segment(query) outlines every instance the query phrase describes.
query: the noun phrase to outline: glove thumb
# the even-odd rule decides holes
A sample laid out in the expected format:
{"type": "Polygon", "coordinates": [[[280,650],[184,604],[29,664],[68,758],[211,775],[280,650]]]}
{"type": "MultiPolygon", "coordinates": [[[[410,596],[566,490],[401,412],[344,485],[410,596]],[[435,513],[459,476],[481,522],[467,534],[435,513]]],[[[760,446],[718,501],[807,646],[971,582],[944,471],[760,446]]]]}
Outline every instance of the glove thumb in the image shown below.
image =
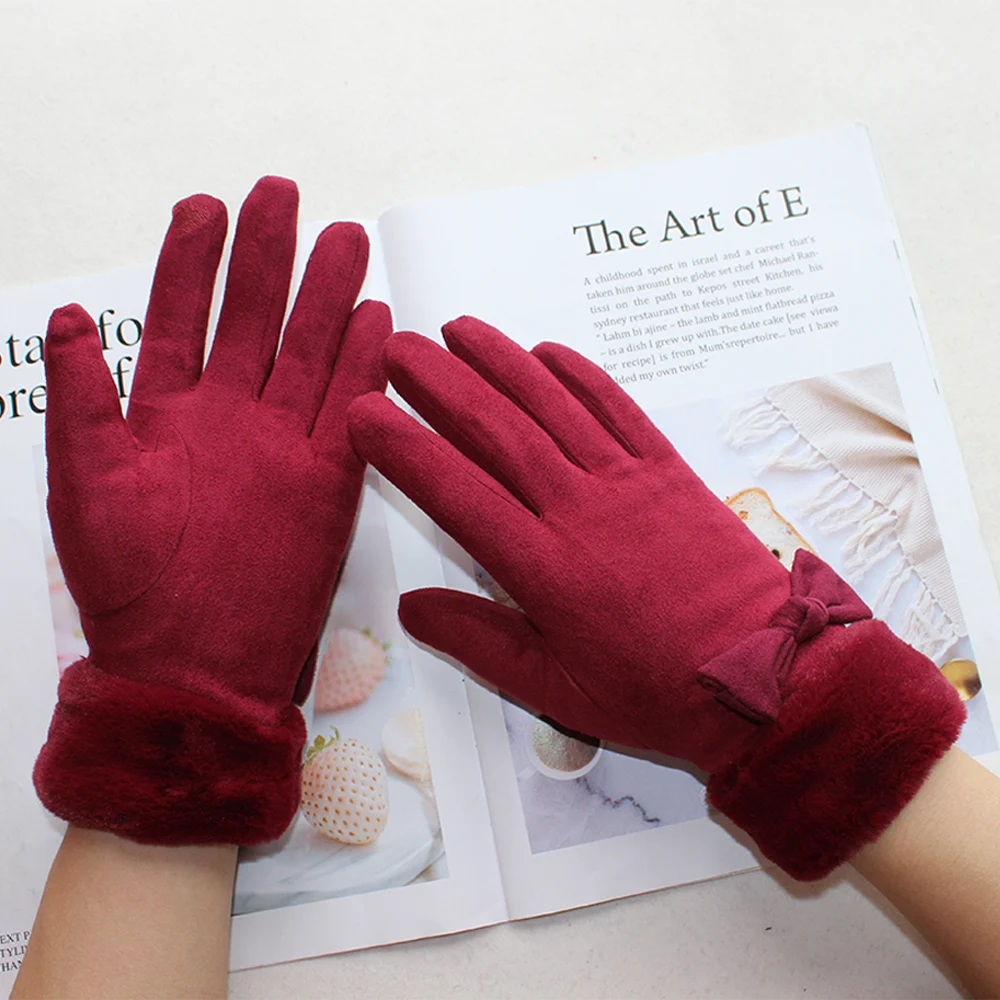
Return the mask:
{"type": "Polygon", "coordinates": [[[402,594],[399,604],[399,618],[407,632],[416,639],[458,660],[481,678],[541,713],[551,715],[570,727],[574,723],[565,717],[570,706],[560,694],[566,676],[546,647],[544,639],[523,613],[490,600],[450,589],[428,588],[402,594]]]}
{"type": "Polygon", "coordinates": [[[44,352],[47,384],[46,437],[47,455],[57,474],[70,467],[87,462],[96,454],[108,461],[114,456],[118,461],[134,460],[136,449],[134,441],[126,426],[117,390],[103,357],[99,334],[90,315],[80,305],[69,305],[56,310],[50,318],[44,352]]]}
{"type": "Polygon", "coordinates": [[[142,453],[126,424],[115,384],[104,360],[100,338],[93,320],[79,304],[56,309],[50,320],[45,347],[48,399],[46,417],[46,453],[48,468],[48,510],[54,540],[69,589],[81,610],[90,616],[112,612],[135,598],[155,581],[175,549],[188,514],[191,493],[187,450],[177,431],[169,427],[160,434],[154,450],[142,453]]]}

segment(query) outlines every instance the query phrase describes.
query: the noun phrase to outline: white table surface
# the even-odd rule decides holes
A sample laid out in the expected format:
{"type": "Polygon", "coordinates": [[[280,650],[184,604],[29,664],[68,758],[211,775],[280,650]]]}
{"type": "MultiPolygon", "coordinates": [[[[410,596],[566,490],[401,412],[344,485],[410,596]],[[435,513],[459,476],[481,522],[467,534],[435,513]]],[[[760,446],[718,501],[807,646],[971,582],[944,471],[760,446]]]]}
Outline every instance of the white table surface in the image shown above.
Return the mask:
{"type": "MultiPolygon", "coordinates": [[[[281,172],[301,186],[304,218],[369,217],[400,201],[657,161],[854,121],[870,125],[896,211],[991,553],[1000,557],[1000,463],[996,459],[1000,335],[993,315],[1000,267],[1000,168],[1000,6],[987,0],[757,0],[533,2],[529,0],[325,0],[321,2],[149,0],[6,0],[0,7],[0,285],[6,288],[148,261],[156,254],[172,202],[195,190],[210,191],[236,206],[258,175],[281,172]]],[[[462,935],[236,974],[231,984],[234,997],[803,997],[952,997],[959,991],[902,921],[856,876],[807,891],[760,872],[462,935]]]]}

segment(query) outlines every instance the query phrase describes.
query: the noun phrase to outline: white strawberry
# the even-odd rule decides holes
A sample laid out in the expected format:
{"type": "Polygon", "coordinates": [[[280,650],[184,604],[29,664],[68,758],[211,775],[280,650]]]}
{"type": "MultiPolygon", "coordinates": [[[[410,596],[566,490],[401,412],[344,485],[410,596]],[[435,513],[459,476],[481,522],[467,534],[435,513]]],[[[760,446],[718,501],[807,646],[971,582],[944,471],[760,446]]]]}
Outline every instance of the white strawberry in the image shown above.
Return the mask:
{"type": "Polygon", "coordinates": [[[310,824],[327,836],[341,843],[362,845],[374,843],[384,830],[388,820],[388,781],[385,768],[380,759],[372,750],[354,738],[341,739],[335,729],[331,738],[317,736],[309,748],[302,771],[302,788],[301,811],[310,824]]]}
{"type": "Polygon", "coordinates": [[[333,711],[356,705],[369,696],[385,672],[388,644],[381,643],[369,631],[350,628],[339,628],[332,631],[317,672],[315,701],[316,709],[321,712],[333,711]]]}

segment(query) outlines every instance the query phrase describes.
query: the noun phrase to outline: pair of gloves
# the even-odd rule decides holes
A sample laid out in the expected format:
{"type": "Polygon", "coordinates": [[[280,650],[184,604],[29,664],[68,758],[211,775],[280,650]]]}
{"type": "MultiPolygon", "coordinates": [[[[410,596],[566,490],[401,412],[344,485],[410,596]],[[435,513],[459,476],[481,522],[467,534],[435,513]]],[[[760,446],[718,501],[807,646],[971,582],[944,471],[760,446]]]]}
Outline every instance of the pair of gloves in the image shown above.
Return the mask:
{"type": "Polygon", "coordinates": [[[311,686],[319,637],[356,512],[366,461],[403,490],[479,561],[517,602],[521,611],[455,591],[433,589],[404,594],[398,610],[408,632],[559,723],[608,741],[686,759],[709,773],[708,800],[750,834],[765,855],[798,879],[821,878],[885,829],[957,736],[965,714],[959,698],[930,661],[894,637],[822,560],[800,551],[790,574],[702,482],[630,398],[603,371],[566,347],[543,343],[529,353],[480,321],[465,317],[444,327],[447,350],[413,333],[391,334],[390,312],[378,302],[355,304],[367,265],[367,240],[359,226],[336,223],[317,240],[287,323],[285,313],[295,250],[297,190],[291,182],[265,177],[242,206],[212,353],[202,365],[212,292],[226,232],[225,207],[206,195],[178,203],[158,261],[127,418],[123,416],[92,319],[76,305],[55,312],[47,337],[49,513],[56,546],[91,652],[66,670],[34,780],[44,805],[68,821],[153,844],[260,843],[281,836],[297,810],[305,727],[299,708],[311,686]],[[430,427],[404,413],[383,395],[386,376],[430,427]]]}

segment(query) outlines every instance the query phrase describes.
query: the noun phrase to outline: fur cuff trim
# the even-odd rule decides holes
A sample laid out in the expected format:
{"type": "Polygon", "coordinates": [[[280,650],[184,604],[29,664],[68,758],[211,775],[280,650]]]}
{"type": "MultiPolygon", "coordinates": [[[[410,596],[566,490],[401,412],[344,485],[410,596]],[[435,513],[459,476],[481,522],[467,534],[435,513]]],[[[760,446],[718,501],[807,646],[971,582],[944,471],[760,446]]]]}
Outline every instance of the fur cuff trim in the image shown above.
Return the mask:
{"type": "Polygon", "coordinates": [[[34,770],[34,783],[42,803],[54,814],[76,825],[103,830],[143,843],[167,845],[218,844],[255,845],[279,838],[292,820],[299,803],[301,758],[305,739],[305,723],[299,710],[291,705],[269,722],[245,710],[175,688],[143,684],[107,674],[82,659],[65,670],[59,686],[59,700],[34,770]]]}
{"type": "Polygon", "coordinates": [[[931,769],[957,738],[966,714],[957,693],[929,660],[894,636],[882,622],[871,621],[829,631],[800,650],[795,669],[795,690],[772,725],[766,725],[743,757],[713,774],[707,788],[710,803],[750,834],[764,855],[798,880],[817,880],[851,858],[862,846],[877,839],[921,786],[931,769]]]}

